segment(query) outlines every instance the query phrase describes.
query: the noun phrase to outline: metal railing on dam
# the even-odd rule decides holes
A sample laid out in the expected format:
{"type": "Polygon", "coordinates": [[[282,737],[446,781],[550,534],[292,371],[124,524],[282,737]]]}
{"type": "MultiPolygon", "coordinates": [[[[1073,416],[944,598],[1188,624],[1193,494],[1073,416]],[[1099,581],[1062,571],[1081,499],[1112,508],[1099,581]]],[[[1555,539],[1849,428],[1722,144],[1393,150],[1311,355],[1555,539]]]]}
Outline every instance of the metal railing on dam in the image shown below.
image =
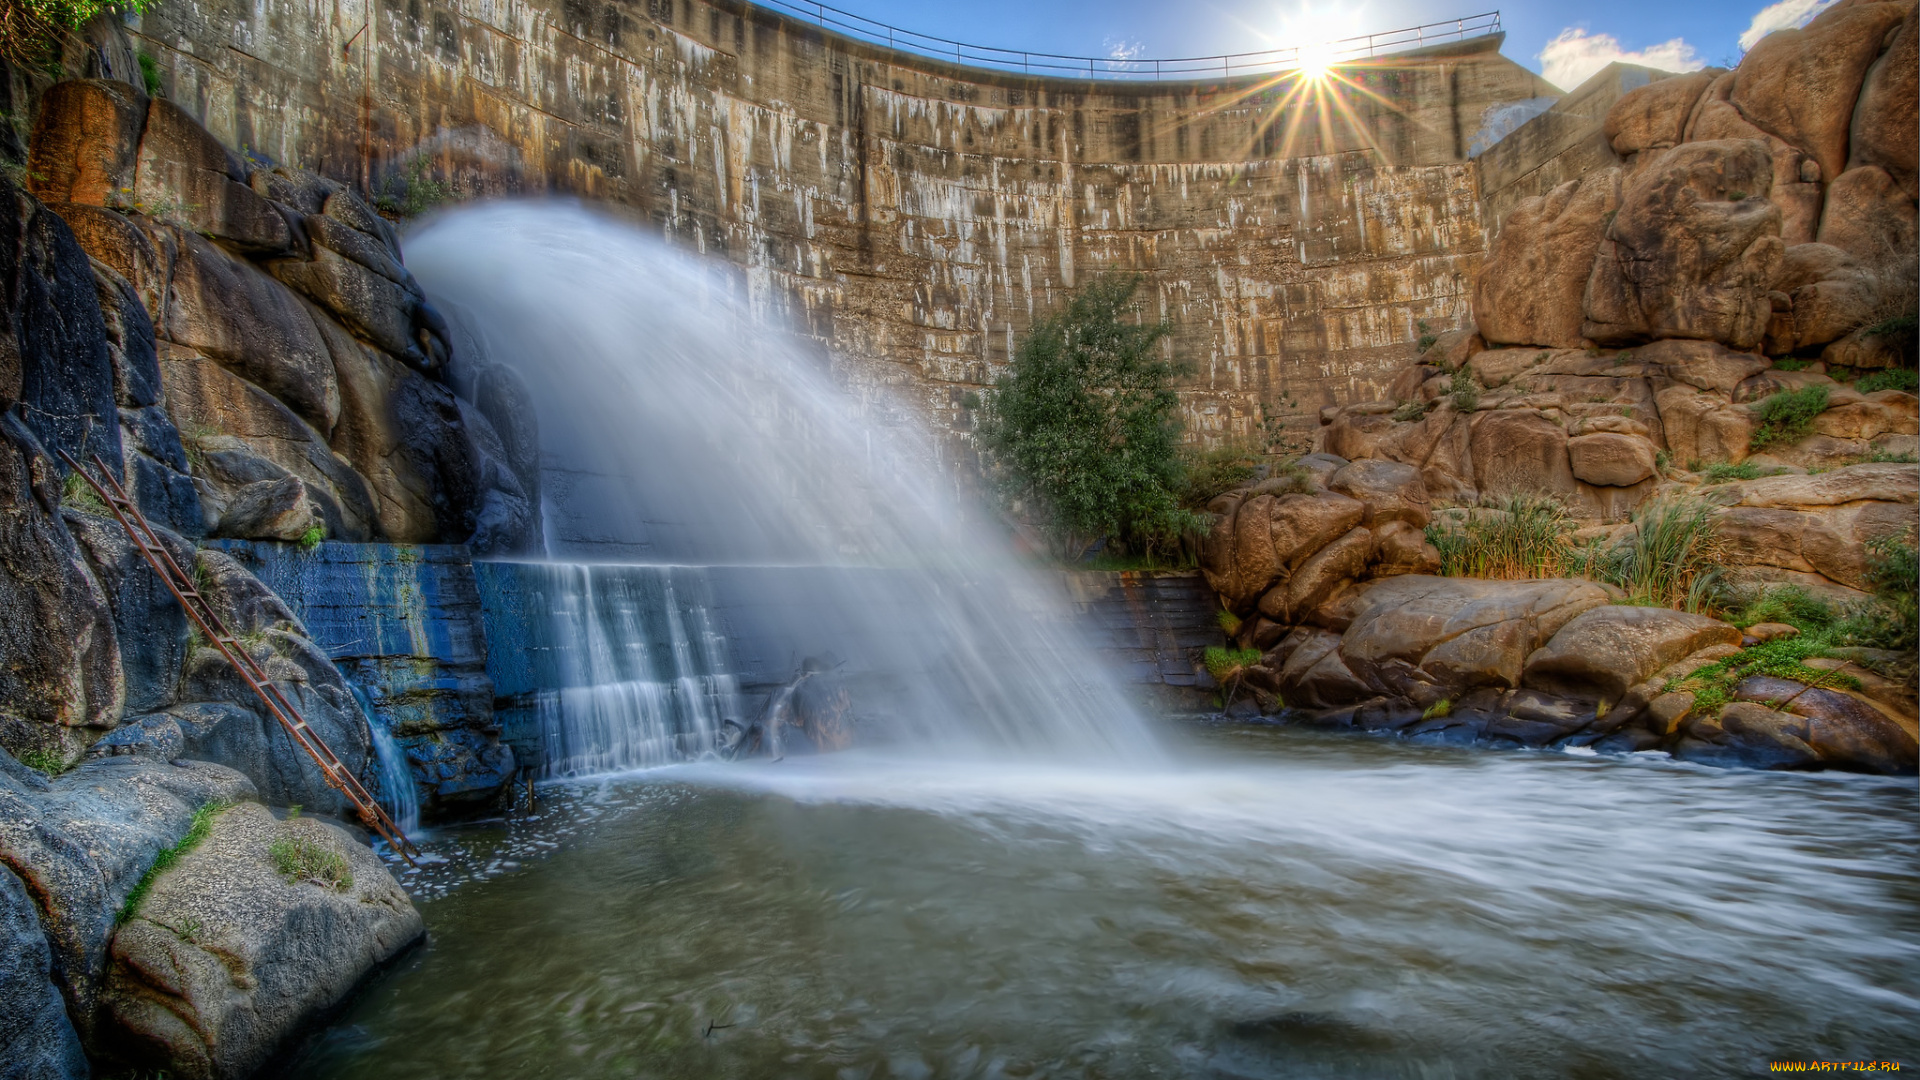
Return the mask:
{"type": "Polygon", "coordinates": [[[1297,69],[1309,63],[1332,64],[1347,63],[1407,50],[1495,35],[1503,32],[1499,10],[1384,32],[1266,50],[1196,57],[1152,58],[1108,56],[1098,57],[1028,51],[958,41],[892,26],[815,0],[753,0],[758,5],[866,42],[958,64],[1053,77],[1111,80],[1154,80],[1244,76],[1297,69]]]}

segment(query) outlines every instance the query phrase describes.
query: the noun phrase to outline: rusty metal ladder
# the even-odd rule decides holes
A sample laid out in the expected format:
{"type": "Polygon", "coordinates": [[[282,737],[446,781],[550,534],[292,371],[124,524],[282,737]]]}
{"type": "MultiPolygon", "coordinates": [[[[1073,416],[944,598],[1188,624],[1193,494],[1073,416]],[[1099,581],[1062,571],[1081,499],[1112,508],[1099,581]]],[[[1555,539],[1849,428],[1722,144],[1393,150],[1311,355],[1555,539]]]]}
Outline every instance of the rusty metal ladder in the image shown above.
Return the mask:
{"type": "Polygon", "coordinates": [[[201,632],[228,661],[292,739],[314,761],[328,785],[339,791],[354,805],[361,820],[411,866],[419,850],[317,733],[309,726],[295,706],[228,629],[174,558],[97,453],[91,457],[104,483],[61,449],[60,458],[92,487],[201,632]]]}

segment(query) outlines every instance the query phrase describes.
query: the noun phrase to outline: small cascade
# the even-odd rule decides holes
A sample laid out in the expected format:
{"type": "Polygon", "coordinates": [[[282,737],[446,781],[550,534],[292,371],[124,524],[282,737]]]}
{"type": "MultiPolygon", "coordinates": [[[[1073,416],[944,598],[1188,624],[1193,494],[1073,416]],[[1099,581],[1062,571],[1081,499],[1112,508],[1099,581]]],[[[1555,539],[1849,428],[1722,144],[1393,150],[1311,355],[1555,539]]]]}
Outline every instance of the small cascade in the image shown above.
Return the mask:
{"type": "Polygon", "coordinates": [[[385,724],[380,722],[364,690],[349,680],[348,685],[367,720],[375,758],[377,794],[384,809],[405,834],[411,835],[419,828],[420,800],[416,779],[403,749],[385,724]]]}
{"type": "Polygon", "coordinates": [[[578,776],[655,766],[710,754],[723,724],[738,714],[738,684],[730,669],[726,639],[715,628],[703,569],[686,567],[546,564],[527,568],[540,579],[539,591],[550,608],[550,676],[558,687],[537,692],[535,706],[546,741],[546,773],[550,776],[578,776]]]}

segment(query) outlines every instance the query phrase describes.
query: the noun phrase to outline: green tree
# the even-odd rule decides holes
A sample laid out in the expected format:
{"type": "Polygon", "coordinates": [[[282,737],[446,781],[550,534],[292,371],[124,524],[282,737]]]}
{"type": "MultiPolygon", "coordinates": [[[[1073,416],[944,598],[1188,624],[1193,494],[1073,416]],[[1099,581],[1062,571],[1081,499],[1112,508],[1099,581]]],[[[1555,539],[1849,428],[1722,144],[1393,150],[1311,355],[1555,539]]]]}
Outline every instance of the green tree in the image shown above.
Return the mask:
{"type": "Polygon", "coordinates": [[[1138,278],[1100,277],[1075,294],[1064,310],[1035,324],[983,404],[979,433],[1003,497],[1024,504],[1051,534],[1065,557],[1075,557],[1100,536],[1110,536],[1129,551],[1156,557],[1177,550],[1181,536],[1199,526],[1199,518],[1178,505],[1183,477],[1177,399],[1171,385],[1178,369],[1155,355],[1157,345],[1172,331],[1169,322],[1129,320],[1138,278]]]}
{"type": "Polygon", "coordinates": [[[49,50],[62,36],[82,29],[89,21],[102,12],[123,10],[144,11],[154,0],[9,0],[0,0],[0,57],[15,63],[31,63],[49,50]]]}

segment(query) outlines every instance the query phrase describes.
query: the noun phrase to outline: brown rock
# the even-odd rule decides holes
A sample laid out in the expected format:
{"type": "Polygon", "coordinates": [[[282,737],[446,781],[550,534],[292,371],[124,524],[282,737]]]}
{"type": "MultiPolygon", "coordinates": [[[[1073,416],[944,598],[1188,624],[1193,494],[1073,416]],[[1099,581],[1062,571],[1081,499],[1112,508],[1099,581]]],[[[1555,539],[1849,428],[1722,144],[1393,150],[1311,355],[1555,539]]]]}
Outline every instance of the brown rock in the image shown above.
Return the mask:
{"type": "MultiPolygon", "coordinates": [[[[1358,500],[1333,492],[1323,492],[1313,495],[1289,494],[1266,503],[1267,541],[1273,554],[1274,572],[1256,584],[1257,567],[1243,579],[1250,586],[1239,594],[1249,597],[1263,591],[1282,572],[1294,571],[1314,555],[1361,522],[1365,513],[1365,505],[1358,500]]],[[[1260,546],[1257,540],[1252,543],[1257,565],[1260,546]]]]}
{"type": "Polygon", "coordinates": [[[34,195],[49,203],[78,203],[96,206],[123,206],[132,203],[136,158],[147,106],[142,95],[126,83],[109,80],[78,80],[55,83],[42,97],[30,146],[28,186],[34,195]]]}
{"type": "Polygon", "coordinates": [[[1915,182],[1920,155],[1915,133],[1920,126],[1920,107],[1915,106],[1920,87],[1920,6],[1910,4],[1886,51],[1869,67],[1851,118],[1848,169],[1869,165],[1884,168],[1910,197],[1920,196],[1920,183],[1915,182]]]}
{"type": "Polygon", "coordinates": [[[1896,722],[1866,702],[1841,692],[1786,679],[1758,676],[1745,679],[1734,690],[1739,701],[1757,703],[1807,720],[1800,738],[1813,748],[1823,765],[1887,774],[1914,771],[1917,749],[1914,737],[1896,722]]]}
{"type": "Polygon", "coordinates": [[[1351,460],[1378,457],[1381,442],[1392,433],[1395,423],[1387,415],[1360,413],[1344,410],[1326,426],[1321,429],[1316,437],[1321,451],[1351,460]]]}
{"type": "Polygon", "coordinates": [[[1741,482],[1726,487],[1734,505],[1767,508],[1798,509],[1835,507],[1862,501],[1876,501],[1910,505],[1920,501],[1920,466],[1898,463],[1863,463],[1816,475],[1782,475],[1741,482]]]}
{"type": "Polygon", "coordinates": [[[1441,554],[1426,538],[1424,530],[1404,521],[1395,520],[1385,522],[1373,530],[1374,546],[1370,559],[1372,577],[1381,578],[1409,574],[1435,575],[1441,570],[1441,554]]]}
{"type": "Polygon", "coordinates": [[[1728,99],[1755,125],[1808,153],[1818,161],[1824,177],[1836,177],[1846,168],[1849,127],[1865,74],[1878,55],[1884,35],[1906,15],[1906,4],[1867,3],[1825,13],[1803,29],[1778,30],[1764,38],[1744,57],[1736,73],[1728,99]]]}
{"type": "Polygon", "coordinates": [[[1876,325],[1863,326],[1828,344],[1821,352],[1821,361],[1827,365],[1852,368],[1873,369],[1896,367],[1910,367],[1914,342],[1911,335],[1900,332],[1878,334],[1876,325]]]}
{"type": "Polygon", "coordinates": [[[1644,437],[1615,433],[1596,433],[1572,438],[1567,447],[1572,474],[1578,479],[1597,486],[1626,487],[1639,483],[1656,475],[1655,458],[1656,448],[1644,437]]]}
{"type": "Polygon", "coordinates": [[[1492,581],[1407,575],[1376,581],[1369,586],[1338,650],[1348,671],[1375,692],[1415,698],[1434,687],[1450,695],[1477,686],[1517,687],[1526,657],[1581,612],[1608,602],[1606,592],[1590,582],[1558,580],[1492,581]]]}
{"type": "Polygon", "coordinates": [[[1712,645],[1738,645],[1742,636],[1736,628],[1705,616],[1661,608],[1610,605],[1589,610],[1570,621],[1527,660],[1524,675],[1525,686],[1562,696],[1580,699],[1618,701],[1631,687],[1681,659],[1712,645]]]}
{"type": "Polygon", "coordinates": [[[1523,200],[1510,212],[1474,284],[1473,310],[1480,335],[1489,343],[1579,347],[1582,337],[1582,295],[1606,226],[1606,215],[1619,205],[1620,171],[1606,168],[1562,185],[1547,195],[1523,200]]]}
{"type": "Polygon", "coordinates": [[[1666,374],[1677,381],[1702,390],[1732,391],[1744,380],[1766,369],[1769,365],[1765,358],[1751,353],[1734,351],[1717,342],[1665,339],[1637,349],[1637,356],[1643,362],[1662,365],[1666,374]]]}
{"type": "Polygon", "coordinates": [[[1883,267],[1895,273],[1910,273],[1917,235],[1915,200],[1903,190],[1886,170],[1876,166],[1862,166],[1843,173],[1830,184],[1817,238],[1819,242],[1845,250],[1871,267],[1883,267]]]}
{"type": "Polygon", "coordinates": [[[169,340],[222,362],[248,381],[272,394],[323,434],[331,432],[340,411],[339,387],[331,356],[322,336],[297,296],[247,262],[233,258],[193,233],[175,231],[179,253],[169,291],[162,334],[169,340]]]}
{"type": "Polygon", "coordinates": [[[1307,558],[1288,578],[1284,585],[1284,600],[1277,611],[1272,601],[1273,591],[1261,598],[1261,613],[1289,622],[1298,621],[1299,616],[1315,608],[1343,585],[1357,578],[1364,570],[1374,545],[1371,534],[1366,528],[1356,527],[1307,558]]]}
{"type": "Polygon", "coordinates": [[[227,150],[189,114],[166,98],[155,98],[149,105],[145,129],[141,138],[134,186],[135,204],[153,216],[186,224],[194,231],[222,239],[243,250],[261,254],[277,254],[291,249],[292,235],[286,220],[275,207],[240,181],[245,178],[227,150]]]}
{"type": "Polygon", "coordinates": [[[420,298],[412,291],[348,258],[321,247],[314,248],[312,261],[282,260],[271,264],[273,274],[339,319],[349,329],[382,350],[419,367],[425,366],[424,354],[414,336],[413,319],[420,298]]]}
{"type": "Polygon", "coordinates": [[[163,233],[157,238],[125,216],[107,208],[74,203],[49,206],[65,220],[88,255],[111,269],[133,286],[146,308],[149,319],[160,326],[175,252],[171,239],[163,233]]]}
{"type": "Polygon", "coordinates": [[[1796,627],[1788,624],[1772,622],[1764,622],[1751,625],[1746,629],[1745,634],[1761,643],[1778,639],[1798,637],[1801,631],[1796,627]]]}
{"type": "Polygon", "coordinates": [[[1622,344],[1663,337],[1718,340],[1743,351],[1760,345],[1773,310],[1767,294],[1783,257],[1779,209],[1764,199],[1772,184],[1772,156],[1763,142],[1744,140],[1688,143],[1663,153],[1628,183],[1587,282],[1585,335],[1604,344],[1622,344]]]}
{"type": "Polygon", "coordinates": [[[1712,97],[1702,102],[1690,138],[1695,141],[1726,140],[1754,140],[1766,143],[1772,158],[1772,186],[1766,197],[1782,211],[1781,238],[1789,245],[1812,241],[1817,230],[1822,204],[1821,170],[1818,162],[1795,147],[1748,122],[1731,103],[1712,97]]]}
{"type": "Polygon", "coordinates": [[[1740,462],[1747,457],[1755,421],[1749,411],[1734,406],[1725,396],[1699,391],[1690,386],[1678,385],[1659,391],[1656,396],[1658,411],[1668,447],[1676,462],[1740,462]]]}
{"type": "Polygon", "coordinates": [[[1424,362],[1447,368],[1456,368],[1475,353],[1484,349],[1487,345],[1474,326],[1469,326],[1439,334],[1434,345],[1421,355],[1424,362]]]}
{"type": "Polygon", "coordinates": [[[226,498],[248,485],[290,474],[302,480],[324,512],[329,538],[362,542],[372,537],[372,506],[364,479],[333,454],[322,436],[273,396],[211,360],[186,350],[168,349],[160,363],[167,410],[204,466],[196,463],[195,476],[212,484],[225,494],[210,510],[224,511],[226,498]]]}
{"type": "Polygon", "coordinates": [[[1721,68],[1707,68],[1700,71],[1658,80],[1630,91],[1615,102],[1606,115],[1603,130],[1615,152],[1623,157],[1647,150],[1667,149],[1683,141],[1686,124],[1695,106],[1708,86],[1726,70],[1721,68]]]}
{"type": "Polygon", "coordinates": [[[1874,276],[1852,254],[1828,244],[1810,243],[1789,247],[1775,288],[1790,293],[1789,336],[1776,344],[1779,352],[1791,352],[1834,341],[1872,318],[1878,297],[1874,276]]]}
{"type": "Polygon", "coordinates": [[[1920,435],[1920,397],[1896,389],[1876,392],[1860,400],[1833,405],[1813,420],[1814,431],[1836,438],[1862,440],[1871,440],[1886,434],[1920,435]]]}
{"type": "Polygon", "coordinates": [[[1330,491],[1358,500],[1364,505],[1364,515],[1359,523],[1372,528],[1389,521],[1403,521],[1417,528],[1424,528],[1430,519],[1430,500],[1418,470],[1411,465],[1392,461],[1369,460],[1353,462],[1333,474],[1326,483],[1330,491]]]}
{"type": "Polygon", "coordinates": [[[1471,454],[1476,488],[1485,495],[1540,493],[1565,497],[1572,494],[1575,483],[1568,458],[1566,429],[1540,412],[1526,408],[1485,413],[1477,417],[1471,432],[1471,454]]]}
{"type": "Polygon", "coordinates": [[[1482,387],[1490,389],[1508,384],[1518,377],[1547,364],[1563,353],[1558,350],[1530,346],[1519,348],[1496,348],[1477,353],[1468,360],[1468,367],[1482,387]]]}

